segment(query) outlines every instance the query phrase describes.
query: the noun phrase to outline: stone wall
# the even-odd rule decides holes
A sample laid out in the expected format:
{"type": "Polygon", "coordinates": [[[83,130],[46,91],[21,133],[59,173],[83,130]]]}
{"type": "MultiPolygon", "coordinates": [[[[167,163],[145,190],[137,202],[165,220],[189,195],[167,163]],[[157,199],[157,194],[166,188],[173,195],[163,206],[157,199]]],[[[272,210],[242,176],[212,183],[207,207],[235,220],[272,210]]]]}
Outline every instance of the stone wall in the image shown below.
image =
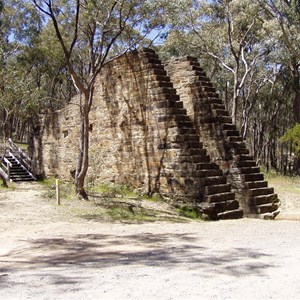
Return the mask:
{"type": "Polygon", "coordinates": [[[269,188],[253,158],[235,125],[232,122],[228,112],[208,77],[195,58],[189,57],[175,58],[166,64],[165,68],[173,83],[179,96],[192,119],[198,134],[213,161],[217,163],[227,178],[246,216],[255,217],[263,215],[266,218],[274,218],[278,213],[279,200],[273,189],[269,188]]]}
{"type": "MultiPolygon", "coordinates": [[[[130,53],[109,63],[102,71],[96,82],[94,103],[90,115],[90,165],[88,173],[88,180],[95,180],[99,182],[125,184],[148,194],[158,193],[175,203],[185,203],[193,205],[213,219],[242,217],[243,213],[241,206],[235,197],[238,190],[232,187],[224,173],[232,167],[231,150],[227,151],[226,144],[219,141],[224,133],[217,124],[219,117],[212,108],[219,109],[222,104],[220,99],[211,107],[210,103],[203,101],[203,91],[199,82],[198,66],[192,66],[198,63],[192,58],[174,61],[165,68],[153,50],[144,49],[130,53]],[[209,126],[197,121],[206,116],[209,126]]],[[[80,97],[75,97],[67,107],[54,113],[48,113],[42,118],[42,140],[36,143],[37,163],[37,170],[47,175],[56,175],[70,180],[71,173],[75,171],[79,140],[79,117],[80,97]]],[[[214,93],[214,90],[204,92],[214,93]]],[[[208,81],[209,88],[213,89],[208,81]]]]}

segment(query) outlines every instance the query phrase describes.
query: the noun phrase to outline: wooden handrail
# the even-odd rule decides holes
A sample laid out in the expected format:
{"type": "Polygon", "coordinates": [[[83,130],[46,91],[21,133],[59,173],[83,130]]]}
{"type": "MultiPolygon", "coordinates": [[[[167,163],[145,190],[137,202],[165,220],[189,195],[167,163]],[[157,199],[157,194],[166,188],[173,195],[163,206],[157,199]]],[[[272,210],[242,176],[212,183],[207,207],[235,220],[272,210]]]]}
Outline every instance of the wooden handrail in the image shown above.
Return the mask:
{"type": "Polygon", "coordinates": [[[14,143],[10,137],[8,140],[9,150],[10,148],[10,154],[17,153],[17,157],[16,155],[12,155],[16,158],[17,158],[21,165],[23,165],[27,170],[31,170],[32,161],[25,152],[14,143]]]}
{"type": "Polygon", "coordinates": [[[6,180],[10,180],[10,172],[12,165],[5,157],[2,158],[0,157],[1,158],[0,163],[0,170],[1,174],[5,177],[6,180]],[[6,165],[3,163],[4,161],[6,164],[6,165]]]}

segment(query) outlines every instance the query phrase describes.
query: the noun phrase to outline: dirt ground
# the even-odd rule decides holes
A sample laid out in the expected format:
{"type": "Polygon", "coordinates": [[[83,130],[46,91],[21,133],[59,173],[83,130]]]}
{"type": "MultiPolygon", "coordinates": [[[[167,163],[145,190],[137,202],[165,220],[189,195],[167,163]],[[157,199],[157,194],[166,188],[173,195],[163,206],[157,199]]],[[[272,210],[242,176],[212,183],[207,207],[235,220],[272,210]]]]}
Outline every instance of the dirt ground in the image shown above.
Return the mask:
{"type": "Polygon", "coordinates": [[[283,184],[279,189],[282,206],[281,217],[274,221],[246,219],[211,222],[151,222],[140,224],[112,223],[88,220],[70,215],[64,210],[44,198],[39,184],[20,183],[13,192],[0,191],[0,299],[153,299],[300,299],[300,201],[299,192],[286,190],[283,184]]]}

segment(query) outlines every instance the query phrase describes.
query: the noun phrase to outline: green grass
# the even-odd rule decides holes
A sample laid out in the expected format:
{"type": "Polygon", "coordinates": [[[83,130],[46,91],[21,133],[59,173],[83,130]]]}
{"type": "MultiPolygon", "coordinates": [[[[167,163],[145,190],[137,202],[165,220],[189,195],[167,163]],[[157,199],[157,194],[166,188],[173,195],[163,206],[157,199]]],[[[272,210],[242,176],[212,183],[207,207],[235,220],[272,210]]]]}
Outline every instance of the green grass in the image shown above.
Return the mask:
{"type": "Polygon", "coordinates": [[[115,195],[137,198],[139,195],[135,192],[128,186],[119,185],[113,184],[101,184],[97,185],[94,185],[90,187],[87,188],[87,192],[90,193],[99,193],[105,196],[117,196],[115,195]]]}
{"type": "MultiPolygon", "coordinates": [[[[112,184],[102,184],[86,188],[90,198],[88,201],[80,200],[76,195],[74,185],[69,182],[65,182],[61,181],[61,202],[60,209],[64,210],[67,214],[87,220],[117,222],[129,222],[127,223],[144,222],[166,221],[175,222],[185,222],[189,219],[201,219],[202,217],[196,210],[190,207],[183,207],[176,210],[175,208],[170,211],[166,211],[160,205],[160,201],[163,205],[163,199],[160,195],[156,194],[152,196],[140,195],[127,186],[116,185],[112,184]]],[[[40,182],[45,189],[43,197],[50,199],[52,203],[56,205],[56,201],[52,201],[56,197],[55,182],[55,178],[48,178],[40,182]]]]}
{"type": "Polygon", "coordinates": [[[12,191],[16,189],[15,183],[13,182],[11,182],[7,181],[8,187],[8,188],[3,186],[2,184],[2,180],[0,180],[0,191],[12,191]]]}
{"type": "Polygon", "coordinates": [[[267,182],[268,180],[268,185],[275,188],[275,192],[284,192],[284,191],[293,193],[298,194],[300,195],[300,177],[298,176],[287,176],[279,175],[274,172],[267,172],[269,173],[264,173],[264,177],[267,182]]]}
{"type": "Polygon", "coordinates": [[[183,207],[177,208],[177,212],[181,215],[188,218],[195,219],[199,219],[204,220],[205,218],[197,209],[191,206],[181,206],[183,207]]]}

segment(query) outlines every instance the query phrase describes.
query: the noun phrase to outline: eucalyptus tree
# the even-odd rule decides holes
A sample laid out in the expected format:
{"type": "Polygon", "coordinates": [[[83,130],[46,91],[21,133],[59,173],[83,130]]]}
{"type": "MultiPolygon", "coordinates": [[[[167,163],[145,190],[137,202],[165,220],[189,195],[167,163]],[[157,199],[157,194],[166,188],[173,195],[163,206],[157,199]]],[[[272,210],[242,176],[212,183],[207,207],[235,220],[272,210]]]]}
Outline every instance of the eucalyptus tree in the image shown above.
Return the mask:
{"type": "Polygon", "coordinates": [[[90,126],[89,114],[93,103],[95,82],[98,75],[106,64],[112,59],[142,44],[146,40],[153,29],[156,29],[156,33],[160,31],[164,8],[161,1],[151,0],[144,1],[134,0],[98,0],[100,1],[88,0],[59,1],[51,0],[31,0],[35,6],[45,17],[45,22],[51,22],[58,40],[63,51],[65,62],[73,82],[74,86],[80,94],[82,99],[80,106],[80,124],[81,128],[80,141],[80,147],[75,175],[75,186],[78,195],[84,198],[88,197],[84,188],[84,183],[89,164],[89,124],[90,126]]]}
{"type": "Polygon", "coordinates": [[[237,122],[239,107],[242,111],[241,116],[242,134],[246,137],[248,117],[255,104],[255,98],[254,96],[265,82],[264,78],[266,75],[258,71],[263,64],[263,60],[269,53],[275,41],[266,38],[266,33],[263,27],[263,10],[259,5],[251,0],[242,1],[238,0],[212,0],[214,1],[202,0],[194,1],[190,1],[180,1],[181,6],[185,5],[184,14],[180,12],[180,17],[173,17],[171,21],[173,22],[173,28],[166,42],[166,46],[174,45],[180,41],[182,45],[186,45],[185,50],[201,58],[209,61],[210,67],[212,73],[221,73],[220,68],[224,69],[221,76],[228,79],[223,81],[223,89],[233,92],[229,100],[233,124],[237,122]]]}
{"type": "Polygon", "coordinates": [[[299,72],[300,62],[300,4],[298,0],[269,0],[267,1],[257,0],[260,5],[264,10],[266,14],[265,17],[265,25],[270,30],[271,30],[278,43],[277,45],[277,49],[282,48],[278,53],[277,61],[289,70],[292,83],[292,88],[294,93],[293,104],[294,122],[299,123],[300,121],[300,76],[299,72]]]}

